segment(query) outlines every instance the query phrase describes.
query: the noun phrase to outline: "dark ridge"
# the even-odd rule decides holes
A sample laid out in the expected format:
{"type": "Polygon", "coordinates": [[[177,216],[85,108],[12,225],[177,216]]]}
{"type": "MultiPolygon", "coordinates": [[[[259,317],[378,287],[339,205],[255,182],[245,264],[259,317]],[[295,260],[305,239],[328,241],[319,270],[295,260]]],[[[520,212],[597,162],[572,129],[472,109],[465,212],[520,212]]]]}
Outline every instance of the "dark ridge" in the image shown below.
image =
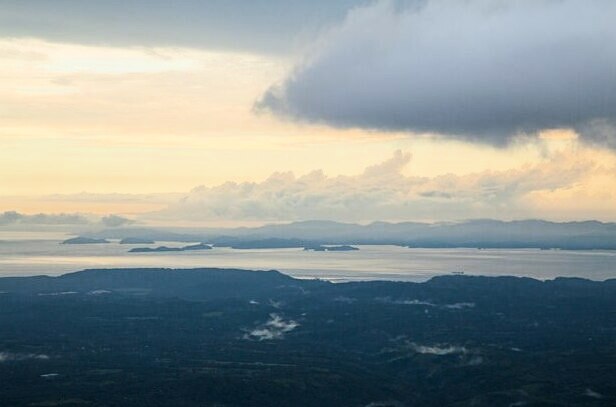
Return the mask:
{"type": "Polygon", "coordinates": [[[0,290],[15,293],[34,295],[45,293],[76,291],[82,293],[98,290],[107,290],[120,293],[135,293],[160,297],[175,297],[196,300],[202,300],[216,298],[230,298],[254,295],[259,297],[267,292],[275,292],[278,286],[296,282],[292,278],[276,271],[249,271],[230,269],[90,269],[55,277],[40,276],[0,278],[0,290]]]}
{"type": "Polygon", "coordinates": [[[105,244],[110,243],[108,240],[104,239],[92,238],[88,237],[84,237],[78,236],[80,237],[69,238],[60,243],[63,244],[105,244]]]}
{"type": "Polygon", "coordinates": [[[446,298],[450,301],[462,301],[493,296],[497,292],[500,298],[529,297],[539,297],[543,295],[558,295],[575,293],[579,295],[603,295],[616,289],[616,280],[601,282],[577,278],[558,278],[554,280],[542,281],[524,277],[492,277],[457,275],[437,276],[423,283],[384,281],[370,281],[339,283],[334,284],[326,281],[296,279],[277,271],[252,271],[236,269],[204,268],[191,269],[139,268],[135,269],[89,269],[54,277],[44,276],[0,278],[0,291],[29,295],[38,295],[42,293],[76,292],[85,293],[96,290],[106,290],[121,294],[136,294],[160,297],[174,297],[192,300],[207,300],[215,298],[262,297],[277,295],[295,295],[298,289],[314,291],[318,294],[337,293],[346,295],[375,296],[385,295],[402,296],[412,296],[418,293],[428,293],[434,297],[446,298]]]}

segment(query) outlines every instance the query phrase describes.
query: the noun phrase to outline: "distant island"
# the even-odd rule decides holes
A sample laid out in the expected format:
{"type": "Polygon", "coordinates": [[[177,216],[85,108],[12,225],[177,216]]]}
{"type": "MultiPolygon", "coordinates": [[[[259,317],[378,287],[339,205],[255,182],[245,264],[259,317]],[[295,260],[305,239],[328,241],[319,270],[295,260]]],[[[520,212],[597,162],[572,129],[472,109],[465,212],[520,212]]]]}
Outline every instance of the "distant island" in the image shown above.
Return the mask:
{"type": "Polygon", "coordinates": [[[78,236],[80,237],[69,238],[60,243],[63,244],[105,244],[110,243],[108,240],[104,239],[93,238],[78,236]]]}
{"type": "Polygon", "coordinates": [[[119,243],[122,244],[154,244],[155,242],[156,241],[150,239],[137,237],[127,237],[122,239],[121,239],[119,243]]]}
{"type": "Polygon", "coordinates": [[[211,250],[212,246],[202,243],[180,247],[174,247],[160,246],[155,248],[145,247],[140,247],[134,248],[129,250],[129,253],[139,253],[162,252],[177,252],[188,251],[207,250],[211,250]]]}
{"type": "Polygon", "coordinates": [[[352,246],[348,245],[330,246],[316,245],[318,246],[308,246],[304,247],[304,251],[355,251],[359,250],[359,248],[352,246]]]}

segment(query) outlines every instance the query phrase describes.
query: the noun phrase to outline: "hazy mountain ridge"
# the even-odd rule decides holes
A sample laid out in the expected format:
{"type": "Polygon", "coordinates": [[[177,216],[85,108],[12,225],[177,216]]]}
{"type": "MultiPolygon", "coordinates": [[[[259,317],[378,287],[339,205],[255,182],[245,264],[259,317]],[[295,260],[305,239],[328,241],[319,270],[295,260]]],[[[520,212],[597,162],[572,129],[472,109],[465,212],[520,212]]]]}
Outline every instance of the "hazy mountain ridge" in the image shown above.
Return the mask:
{"type": "Polygon", "coordinates": [[[278,242],[278,247],[300,247],[312,244],[334,244],[338,245],[367,244],[385,244],[408,245],[416,247],[473,247],[496,248],[551,248],[574,249],[616,249],[616,223],[605,223],[597,221],[564,222],[560,223],[541,220],[502,221],[494,220],[471,220],[457,223],[427,223],[405,222],[399,223],[377,222],[365,225],[324,221],[306,221],[283,224],[268,225],[252,228],[237,228],[219,229],[215,228],[185,229],[118,228],[101,230],[88,235],[101,238],[147,238],[153,240],[184,241],[202,241],[221,246],[240,246],[249,242],[255,243],[259,241],[269,239],[286,239],[293,241],[286,244],[278,242]]]}

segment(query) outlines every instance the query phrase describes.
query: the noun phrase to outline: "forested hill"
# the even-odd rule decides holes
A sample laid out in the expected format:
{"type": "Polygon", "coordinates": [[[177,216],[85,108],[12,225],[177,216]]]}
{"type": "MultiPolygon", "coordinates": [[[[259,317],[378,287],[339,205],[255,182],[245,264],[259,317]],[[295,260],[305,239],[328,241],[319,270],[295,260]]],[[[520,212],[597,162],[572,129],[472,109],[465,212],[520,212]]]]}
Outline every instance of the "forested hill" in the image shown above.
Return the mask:
{"type": "Polygon", "coordinates": [[[563,278],[544,282],[527,278],[501,277],[441,276],[422,283],[376,281],[344,283],[294,279],[275,271],[251,271],[220,269],[105,269],[87,270],[58,277],[0,278],[0,381],[12,384],[0,391],[0,405],[15,406],[52,405],[122,406],[127,405],[170,406],[491,406],[528,405],[557,406],[616,406],[616,279],[603,282],[563,278]]]}

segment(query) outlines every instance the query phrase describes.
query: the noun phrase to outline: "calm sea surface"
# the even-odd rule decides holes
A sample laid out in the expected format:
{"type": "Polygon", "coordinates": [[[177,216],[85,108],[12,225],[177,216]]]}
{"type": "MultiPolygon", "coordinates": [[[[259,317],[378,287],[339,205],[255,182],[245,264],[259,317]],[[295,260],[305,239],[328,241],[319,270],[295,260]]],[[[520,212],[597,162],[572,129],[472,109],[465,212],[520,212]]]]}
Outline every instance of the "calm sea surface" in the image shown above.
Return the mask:
{"type": "MultiPolygon", "coordinates": [[[[498,249],[412,249],[393,246],[358,246],[360,251],[344,252],[307,252],[300,249],[279,249],[237,250],[226,248],[216,248],[207,251],[160,253],[128,253],[132,245],[121,245],[116,242],[94,245],[61,245],[58,238],[34,239],[29,235],[7,237],[0,235],[0,276],[55,275],[91,268],[144,267],[162,267],[179,268],[212,267],[266,270],[275,269],[298,278],[319,278],[337,281],[385,279],[391,280],[422,281],[433,276],[458,272],[475,275],[502,275],[525,276],[541,279],[551,279],[559,276],[580,277],[596,280],[616,278],[616,251],[574,251],[519,249],[512,250],[498,249]]],[[[156,245],[180,246],[183,244],[159,242],[156,245]]]]}

